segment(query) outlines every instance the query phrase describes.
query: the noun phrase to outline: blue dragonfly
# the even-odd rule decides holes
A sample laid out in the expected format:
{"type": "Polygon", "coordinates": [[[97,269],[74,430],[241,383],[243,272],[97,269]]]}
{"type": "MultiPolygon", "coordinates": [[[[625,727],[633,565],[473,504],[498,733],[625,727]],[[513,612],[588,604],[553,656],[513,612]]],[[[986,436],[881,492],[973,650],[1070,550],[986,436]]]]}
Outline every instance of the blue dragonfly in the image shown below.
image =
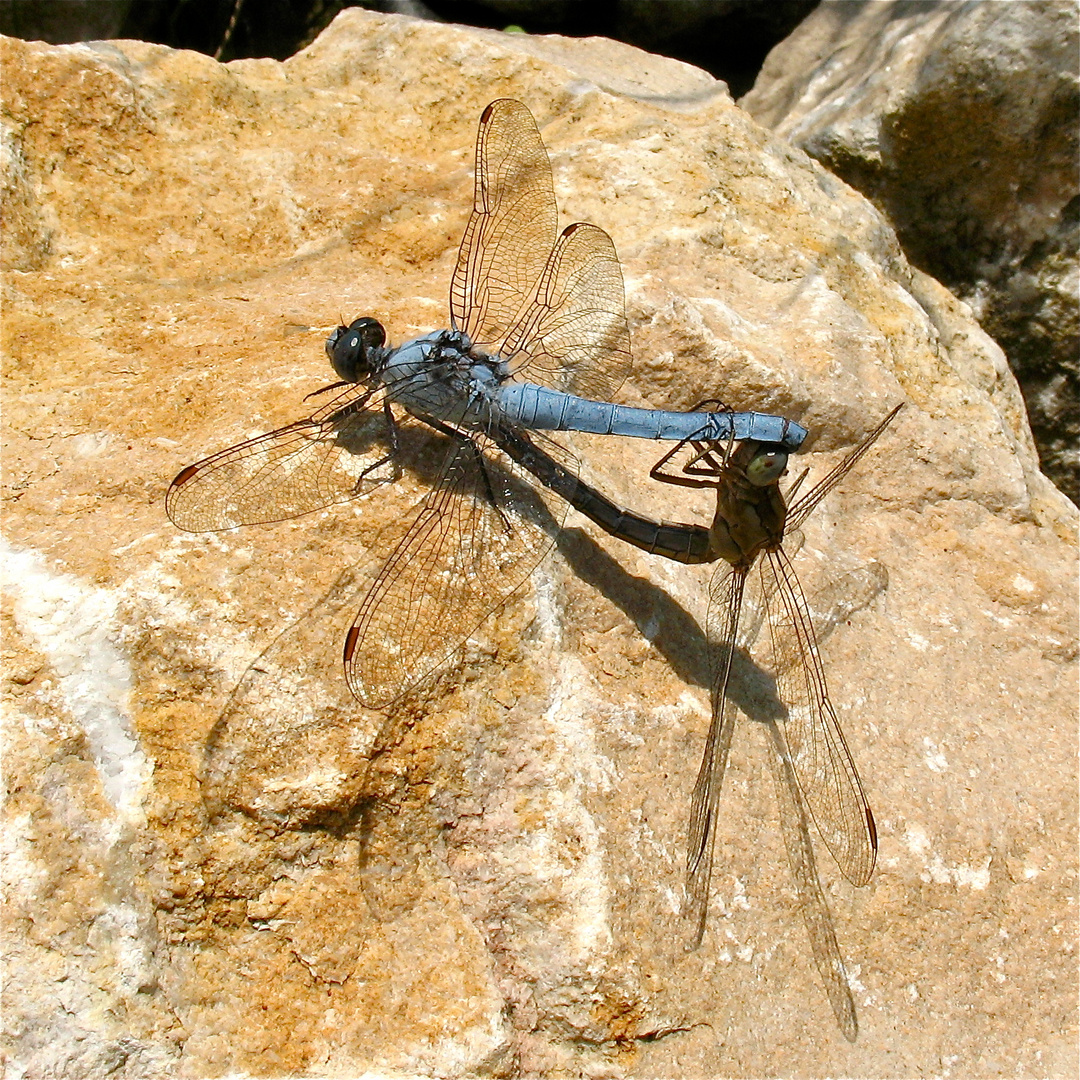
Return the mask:
{"type": "Polygon", "coordinates": [[[795,422],[761,413],[677,412],[631,408],[610,403],[631,366],[621,270],[611,237],[593,224],[572,223],[556,239],[557,211],[548,156],[530,111],[517,100],[499,99],[483,110],[477,140],[474,202],[450,284],[450,329],[437,330],[392,348],[379,321],[367,315],[335,330],[326,341],[326,352],[340,381],[315,393],[340,392],[303,420],[226,449],[180,471],[166,494],[166,512],[178,528],[198,532],[288,519],[349,500],[398,480],[406,469],[430,483],[430,491],[402,528],[380,540],[387,556],[344,639],[344,664],[349,687],[364,705],[387,708],[441,667],[486,617],[520,586],[553,543],[552,530],[538,521],[538,501],[561,523],[566,494],[538,488],[507,450],[518,436],[566,475],[577,474],[572,457],[544,432],[573,430],[654,439],[760,439],[795,450],[808,433],[795,422]]]}
{"type": "Polygon", "coordinates": [[[859,1029],[829,910],[818,878],[809,829],[811,819],[845,877],[857,887],[868,883],[876,861],[877,835],[874,818],[830,698],[810,611],[784,542],[873,445],[901,409],[899,405],[812,489],[795,498],[806,472],[784,496],[779,485],[788,465],[788,450],[778,442],[689,439],[677,445],[656,464],[650,476],[663,482],[716,490],[716,509],[711,526],[656,521],[621,507],[581,481],[533,443],[525,432],[499,432],[499,444],[508,455],[609,533],[644,550],[687,564],[718,562],[710,587],[707,634],[712,681],[712,718],[691,805],[687,868],[687,913],[694,925],[693,946],[701,944],[706,926],[720,796],[738,712],[729,691],[736,654],[748,652],[763,623],[768,626],[770,652],[765,665],[775,681],[774,713],[762,718],[767,731],[788,860],[811,943],[811,951],[842,1033],[853,1042],[859,1029]],[[683,455],[677,471],[670,463],[683,455]]]}

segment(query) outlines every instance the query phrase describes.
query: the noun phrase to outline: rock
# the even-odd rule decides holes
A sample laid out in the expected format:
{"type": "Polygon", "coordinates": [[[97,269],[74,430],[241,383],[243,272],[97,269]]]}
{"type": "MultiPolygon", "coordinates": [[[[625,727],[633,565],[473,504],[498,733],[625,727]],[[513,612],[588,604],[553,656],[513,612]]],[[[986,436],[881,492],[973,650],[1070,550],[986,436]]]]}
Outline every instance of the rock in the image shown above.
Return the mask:
{"type": "MultiPolygon", "coordinates": [[[[385,1075],[858,1075],[1015,1072],[1073,1074],[1075,973],[1070,902],[1075,887],[1076,511],[1039,472],[1018,389],[1001,353],[960,301],[905,262],[890,228],[867,201],[747,116],[701,71],[615,43],[501,35],[350,10],[293,60],[229,63],[131,41],[60,47],[4,41],[7,392],[4,413],[6,567],[6,1026],[12,1070],[28,1076],[385,1075]],[[696,953],[679,914],[688,805],[708,722],[708,672],[701,629],[710,569],[678,566],[625,547],[572,514],[556,551],[420,702],[387,718],[350,702],[339,667],[342,626],[391,529],[426,489],[418,478],[305,519],[218,535],[180,534],[163,515],[163,492],[178,470],[209,452],[302,415],[305,395],[330,380],[321,342],[340,318],[377,313],[395,341],[445,322],[448,281],[472,192],[472,145],[481,108],[500,94],[528,102],[550,147],[563,221],[592,220],[612,233],[624,263],[636,364],[621,400],[684,408],[707,396],[791,416],[814,432],[804,458],[817,476],[901,400],[902,417],[807,523],[798,569],[816,616],[834,702],[879,821],[880,864],[866,889],[848,887],[819,847],[819,861],[862,1027],[854,1046],[836,1031],[795,906],[757,724],[740,727],[724,790],[710,928],[696,953]]],[[[707,521],[708,495],[646,482],[660,447],[579,438],[585,474],[622,503],[670,519],[707,521]]]]}
{"type": "Polygon", "coordinates": [[[1045,471],[1074,501],[1080,501],[1080,337],[1077,296],[1080,188],[1076,163],[1080,75],[1076,5],[1047,2],[1012,4],[911,3],[903,0],[858,5],[825,0],[768,58],[752,90],[739,103],[757,119],[812,155],[875,202],[892,222],[908,257],[971,304],[981,324],[1002,345],[1021,384],[1045,471]]]}

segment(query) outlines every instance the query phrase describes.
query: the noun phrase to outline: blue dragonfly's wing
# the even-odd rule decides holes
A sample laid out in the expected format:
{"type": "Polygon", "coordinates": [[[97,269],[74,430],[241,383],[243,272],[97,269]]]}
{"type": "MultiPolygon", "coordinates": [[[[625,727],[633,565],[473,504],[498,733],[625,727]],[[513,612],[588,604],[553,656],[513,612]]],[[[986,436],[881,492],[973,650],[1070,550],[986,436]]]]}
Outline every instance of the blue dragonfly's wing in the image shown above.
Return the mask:
{"type": "Polygon", "coordinates": [[[396,479],[396,465],[381,397],[355,384],[302,420],[228,448],[182,470],[172,482],[166,496],[166,511],[172,523],[187,531],[215,531],[242,525],[273,522],[295,517],[348,500],[378,484],[396,479]]]}
{"type": "MultiPolygon", "coordinates": [[[[562,499],[522,478],[526,475],[483,436],[454,443],[431,490],[393,548],[364,599],[346,639],[344,657],[347,679],[356,697],[369,708],[387,708],[447,662],[490,613],[520,587],[551,546],[568,506],[562,499]]],[[[545,447],[568,470],[576,470],[576,462],[552,444],[545,447]]]]}
{"type": "Polygon", "coordinates": [[[611,239],[598,227],[580,223],[569,226],[555,242],[557,216],[549,159],[529,109],[517,101],[502,98],[488,106],[481,118],[477,141],[474,207],[461,244],[451,284],[451,311],[454,327],[465,330],[473,342],[510,360],[512,371],[522,379],[597,400],[609,400],[625,380],[631,361],[621,268],[611,239]]]}
{"type": "Polygon", "coordinates": [[[499,352],[509,359],[511,370],[518,378],[595,400],[608,401],[616,394],[631,367],[630,337],[625,314],[624,287],[620,264],[611,238],[603,230],[591,224],[579,223],[569,226],[560,237],[546,265],[537,290],[535,301],[510,331],[499,352]]]}
{"type": "Polygon", "coordinates": [[[701,943],[706,925],[719,802],[736,720],[736,708],[728,692],[735,653],[738,646],[740,617],[747,574],[746,569],[721,565],[714,574],[710,586],[710,596],[706,627],[712,676],[712,717],[701,764],[692,797],[688,845],[686,914],[695,925],[694,948],[701,943]]]}
{"type": "Polygon", "coordinates": [[[857,771],[831,703],[809,609],[790,560],[781,548],[764,554],[759,561],[771,643],[771,657],[768,664],[775,675],[778,695],[786,709],[783,731],[799,786],[814,822],[845,877],[855,885],[864,885],[872,875],[877,849],[876,826],[857,771]]]}
{"type": "Polygon", "coordinates": [[[556,239],[557,213],[549,159],[533,117],[524,104],[508,98],[490,103],[481,115],[476,146],[474,206],[463,237],[451,282],[450,305],[453,327],[466,332],[473,342],[493,347],[500,342],[530,304],[556,239]]]}

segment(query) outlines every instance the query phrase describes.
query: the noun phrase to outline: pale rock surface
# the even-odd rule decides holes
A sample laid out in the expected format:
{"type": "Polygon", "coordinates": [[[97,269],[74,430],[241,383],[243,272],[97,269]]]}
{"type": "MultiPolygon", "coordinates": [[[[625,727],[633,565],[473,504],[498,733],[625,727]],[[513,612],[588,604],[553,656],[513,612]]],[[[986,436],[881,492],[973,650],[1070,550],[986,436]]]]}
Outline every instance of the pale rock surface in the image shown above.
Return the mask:
{"type": "MultiPolygon", "coordinates": [[[[130,41],[59,47],[5,41],[5,664],[5,1026],[9,1076],[355,1076],[1076,1075],[1076,511],[1039,473],[1018,390],[1000,352],[947,290],[907,266],[891,231],[867,201],[749,118],[702,72],[607,41],[530,39],[348,11],[295,59],[218,64],[203,56],[130,41]],[[304,520],[216,535],[181,535],[163,516],[163,492],[177,470],[213,450],[301,415],[303,395],[329,380],[321,341],[340,317],[376,313],[396,340],[444,323],[448,279],[472,192],[472,147],[482,106],[500,95],[527,101],[550,147],[563,220],[593,220],[612,233],[625,266],[636,367],[621,400],[685,408],[708,395],[795,417],[815,433],[804,460],[822,470],[901,400],[908,406],[877,448],[811,518],[797,566],[819,621],[833,697],[879,821],[881,859],[869,887],[849,888],[823,853],[820,863],[862,1024],[854,1046],[839,1036],[813,967],[787,872],[760,732],[742,723],[725,787],[709,933],[694,953],[679,915],[687,809],[709,716],[702,621],[709,573],[631,551],[576,518],[527,590],[487,624],[421,707],[388,720],[350,701],[338,666],[343,625],[379,552],[378,534],[424,491],[418,478],[304,520]]],[[[658,447],[578,440],[587,475],[623,502],[668,519],[707,520],[708,499],[645,480],[658,447]]]]}
{"type": "Polygon", "coordinates": [[[738,102],[759,121],[802,148],[869,197],[887,214],[911,260],[970,302],[983,327],[1003,346],[1021,383],[1046,471],[1075,501],[1080,500],[1080,311],[1078,307],[1078,246],[1080,242],[1080,174],[1077,164],[1080,105],[1080,19],[1072,0],[1026,0],[1022,3],[886,0],[863,4],[826,0],[771,52],[752,90],[738,102]]]}

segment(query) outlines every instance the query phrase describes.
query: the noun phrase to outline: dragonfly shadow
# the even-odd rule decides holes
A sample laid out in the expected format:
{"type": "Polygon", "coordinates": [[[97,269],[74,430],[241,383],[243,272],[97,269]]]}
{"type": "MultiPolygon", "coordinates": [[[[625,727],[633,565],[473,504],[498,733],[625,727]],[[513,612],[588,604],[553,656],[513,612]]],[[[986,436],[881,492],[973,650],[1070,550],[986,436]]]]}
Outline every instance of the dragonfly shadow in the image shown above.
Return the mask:
{"type": "MultiPolygon", "coordinates": [[[[286,627],[249,666],[227,700],[204,745],[201,779],[205,801],[212,817],[227,809],[293,826],[334,818],[365,797],[367,764],[394,747],[403,728],[420,719],[454,682],[455,658],[442,665],[389,710],[367,710],[352,697],[344,679],[338,645],[371,583],[373,570],[387,544],[376,537],[370,568],[348,569],[300,617],[286,627]],[[327,803],[308,801],[302,780],[315,760],[334,762],[354,775],[327,803]]],[[[553,541],[575,575],[610,600],[648,638],[680,680],[707,690],[713,685],[705,633],[695,618],[663,589],[629,572],[580,528],[561,529],[560,502],[553,513],[543,491],[488,460],[492,486],[513,497],[515,510],[553,541]]],[[[765,723],[785,720],[788,712],[778,693],[775,677],[742,647],[735,650],[727,694],[747,719],[765,723]]],[[[844,602],[837,601],[819,620],[819,638],[823,640],[836,625],[879,595],[888,579],[884,568],[874,563],[842,578],[844,602]]],[[[437,472],[450,440],[414,429],[402,434],[416,450],[407,454],[407,470],[421,480],[437,472]]]]}
{"type": "Polygon", "coordinates": [[[349,568],[300,617],[286,626],[250,664],[228,697],[204,743],[199,773],[203,803],[211,820],[230,810],[289,829],[331,821],[362,796],[368,748],[376,742],[384,719],[361,709],[346,688],[337,645],[368,583],[363,574],[349,568]],[[323,775],[322,791],[310,778],[323,775]]]}
{"type": "Polygon", "coordinates": [[[746,718],[756,722],[769,723],[786,720],[789,713],[779,694],[775,675],[756,663],[742,648],[737,648],[733,657],[731,677],[728,687],[728,697],[746,718]]]}
{"type": "MultiPolygon", "coordinates": [[[[713,682],[705,633],[697,620],[663,589],[642,578],[630,574],[613,558],[580,529],[565,529],[557,541],[558,549],[579,579],[595,588],[620,609],[661,654],[673,672],[686,683],[709,690],[713,682]]],[[[766,721],[786,718],[786,711],[777,694],[775,679],[740,648],[733,659],[733,673],[729,693],[737,705],[751,718],[766,721]]]]}
{"type": "Polygon", "coordinates": [[[594,588],[620,609],[661,654],[680,678],[689,683],[708,689],[711,682],[705,635],[695,618],[666,592],[646,579],[631,574],[581,529],[571,528],[563,531],[557,541],[557,547],[578,579],[594,588]]]}
{"type": "Polygon", "coordinates": [[[340,425],[334,441],[346,450],[358,464],[372,460],[358,479],[354,494],[363,495],[376,488],[396,481],[404,474],[408,474],[428,489],[435,483],[452,442],[446,435],[434,431],[406,415],[395,420],[397,448],[395,454],[385,418],[381,413],[373,415],[369,413],[357,418],[357,423],[340,425]]]}

